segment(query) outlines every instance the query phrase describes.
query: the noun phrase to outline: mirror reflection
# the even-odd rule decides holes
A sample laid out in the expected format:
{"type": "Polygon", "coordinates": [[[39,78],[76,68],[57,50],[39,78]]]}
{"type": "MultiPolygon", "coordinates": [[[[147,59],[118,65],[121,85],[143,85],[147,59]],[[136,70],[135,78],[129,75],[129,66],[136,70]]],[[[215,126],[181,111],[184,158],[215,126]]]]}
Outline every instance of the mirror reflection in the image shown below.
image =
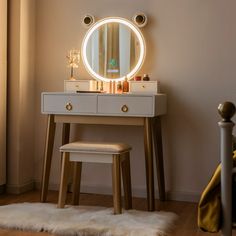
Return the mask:
{"type": "Polygon", "coordinates": [[[140,51],[140,46],[137,38],[133,31],[125,25],[118,23],[110,23],[101,26],[96,30],[95,30],[88,41],[88,45],[86,51],[87,58],[90,65],[93,70],[98,74],[104,77],[113,79],[122,77],[127,75],[134,67],[137,63],[139,57],[140,51]]]}
{"type": "MultiPolygon", "coordinates": [[[[141,51],[140,38],[137,37],[137,33],[135,33],[133,29],[127,25],[119,22],[108,22],[110,23],[103,24],[96,28],[90,35],[87,41],[86,47],[84,51],[87,62],[88,69],[91,70],[94,77],[94,73],[101,77],[114,80],[122,78],[128,75],[132,70],[136,69],[138,62],[140,62],[141,51]]],[[[141,62],[142,60],[145,58],[141,58],[141,62]]]]}

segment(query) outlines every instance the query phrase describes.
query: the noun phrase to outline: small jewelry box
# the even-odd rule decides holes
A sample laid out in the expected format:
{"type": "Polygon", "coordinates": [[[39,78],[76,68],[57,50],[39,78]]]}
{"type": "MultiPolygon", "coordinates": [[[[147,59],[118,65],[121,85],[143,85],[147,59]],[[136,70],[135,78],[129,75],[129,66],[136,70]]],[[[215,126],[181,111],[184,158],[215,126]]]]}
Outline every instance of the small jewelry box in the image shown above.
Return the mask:
{"type": "Polygon", "coordinates": [[[64,80],[64,91],[67,92],[85,91],[93,91],[97,90],[96,83],[96,81],[92,80],[64,80]]]}
{"type": "Polygon", "coordinates": [[[160,86],[158,81],[129,81],[129,88],[130,86],[129,92],[132,93],[151,93],[153,94],[160,93],[160,86]]]}

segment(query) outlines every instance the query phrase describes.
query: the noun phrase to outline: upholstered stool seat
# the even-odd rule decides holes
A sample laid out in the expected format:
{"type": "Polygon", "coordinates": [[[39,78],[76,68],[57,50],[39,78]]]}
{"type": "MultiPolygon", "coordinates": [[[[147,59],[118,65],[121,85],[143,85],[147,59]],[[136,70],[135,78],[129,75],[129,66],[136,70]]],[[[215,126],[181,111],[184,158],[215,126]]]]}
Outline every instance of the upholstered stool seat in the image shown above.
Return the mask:
{"type": "Polygon", "coordinates": [[[108,163],[112,164],[112,178],[113,196],[114,214],[121,214],[121,171],[122,175],[124,192],[125,205],[125,209],[132,208],[131,180],[130,173],[130,160],[129,153],[131,148],[128,144],[122,143],[94,142],[88,142],[80,141],[67,144],[60,147],[60,151],[63,153],[62,158],[62,165],[60,187],[59,194],[58,207],[63,208],[65,204],[67,189],[68,180],[69,164],[70,162],[74,162],[73,190],[72,199],[73,204],[78,204],[79,201],[80,185],[82,162],[103,163],[108,163]]]}

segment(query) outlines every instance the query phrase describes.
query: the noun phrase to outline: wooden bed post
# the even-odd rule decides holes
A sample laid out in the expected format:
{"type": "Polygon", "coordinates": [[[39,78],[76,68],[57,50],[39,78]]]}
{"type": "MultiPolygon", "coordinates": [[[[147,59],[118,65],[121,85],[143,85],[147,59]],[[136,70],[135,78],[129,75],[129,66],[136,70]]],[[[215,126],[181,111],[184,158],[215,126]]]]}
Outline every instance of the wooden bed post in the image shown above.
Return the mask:
{"type": "Polygon", "coordinates": [[[221,169],[221,192],[222,214],[222,226],[221,230],[223,236],[232,236],[232,171],[233,167],[232,150],[232,132],[234,124],[231,120],[232,117],[235,113],[235,107],[233,103],[229,102],[225,102],[220,104],[218,108],[219,113],[223,120],[218,123],[220,128],[220,147],[221,169]]]}

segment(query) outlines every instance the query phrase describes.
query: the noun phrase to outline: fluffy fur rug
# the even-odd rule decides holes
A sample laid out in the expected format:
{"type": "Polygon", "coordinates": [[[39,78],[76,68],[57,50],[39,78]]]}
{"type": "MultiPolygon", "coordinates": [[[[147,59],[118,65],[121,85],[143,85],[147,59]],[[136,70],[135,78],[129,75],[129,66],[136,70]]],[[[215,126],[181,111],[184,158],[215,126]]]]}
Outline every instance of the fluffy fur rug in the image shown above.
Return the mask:
{"type": "Polygon", "coordinates": [[[129,236],[163,236],[168,235],[168,232],[173,228],[174,222],[177,217],[174,213],[166,212],[150,212],[133,210],[125,211],[120,215],[113,215],[113,209],[111,208],[80,206],[67,206],[63,209],[58,209],[55,204],[41,203],[21,203],[17,204],[13,204],[2,206],[0,206],[0,227],[32,231],[44,231],[59,235],[78,236],[90,236],[94,235],[99,236],[101,235],[106,236],[129,236]]]}

